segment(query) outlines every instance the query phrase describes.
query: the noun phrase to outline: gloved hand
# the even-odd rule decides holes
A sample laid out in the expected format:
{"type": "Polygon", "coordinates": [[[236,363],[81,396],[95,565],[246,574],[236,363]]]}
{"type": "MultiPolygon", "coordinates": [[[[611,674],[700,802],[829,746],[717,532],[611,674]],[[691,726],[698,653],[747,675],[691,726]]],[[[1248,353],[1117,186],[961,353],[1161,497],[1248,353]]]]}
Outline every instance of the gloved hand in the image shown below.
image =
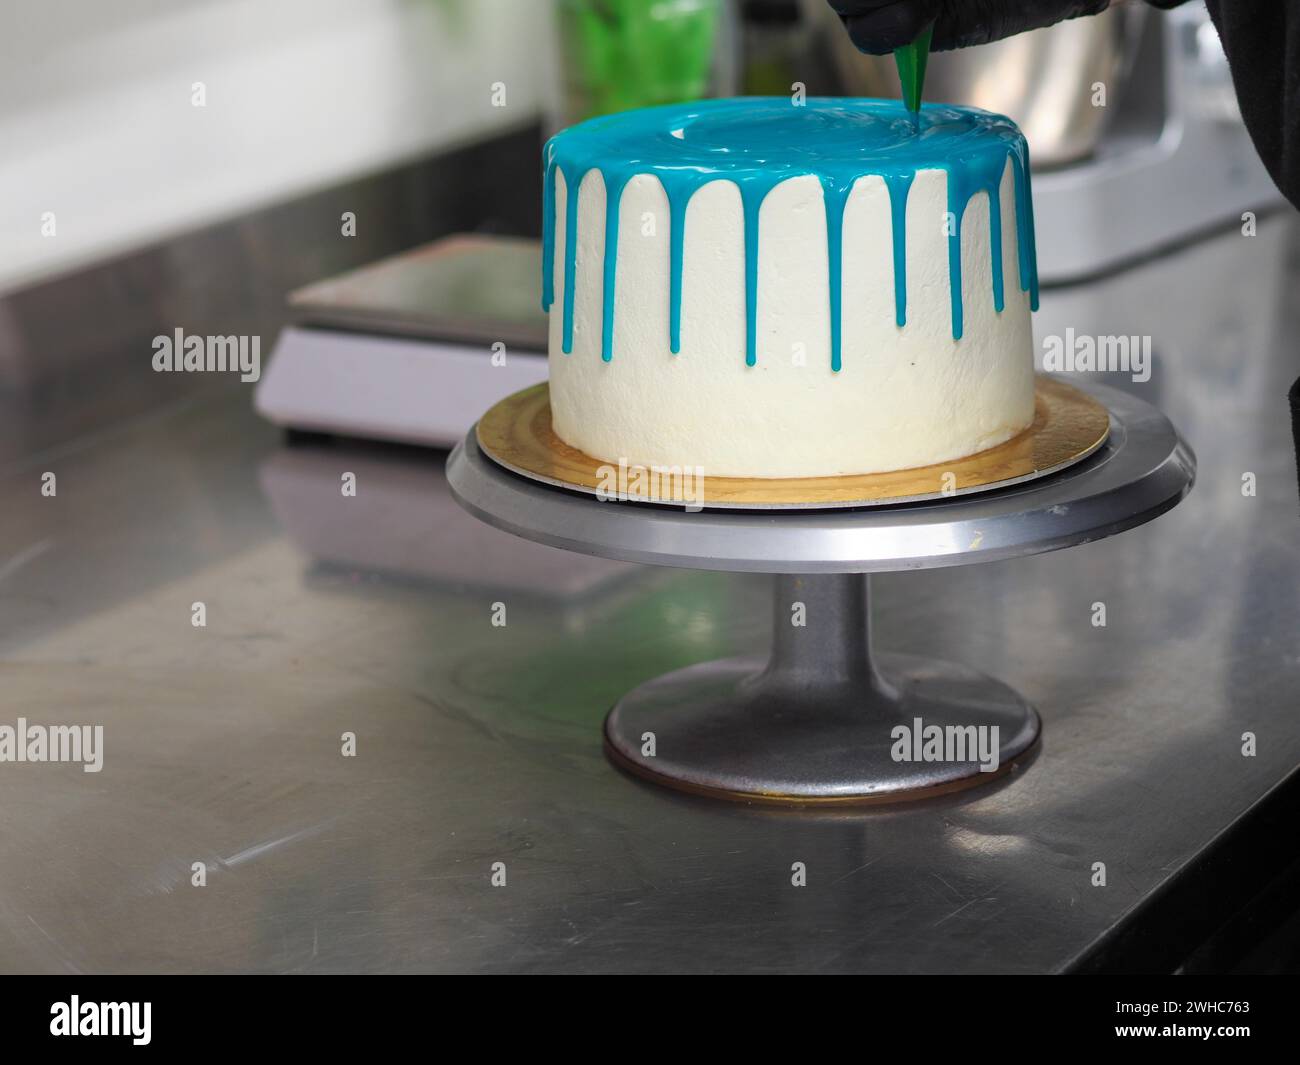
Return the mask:
{"type": "Polygon", "coordinates": [[[990,42],[1028,30],[1044,27],[1069,18],[1095,14],[1108,7],[1110,0],[828,0],[842,19],[854,44],[862,51],[873,54],[886,54],[914,40],[926,25],[935,23],[931,50],[946,50],[990,42]]]}

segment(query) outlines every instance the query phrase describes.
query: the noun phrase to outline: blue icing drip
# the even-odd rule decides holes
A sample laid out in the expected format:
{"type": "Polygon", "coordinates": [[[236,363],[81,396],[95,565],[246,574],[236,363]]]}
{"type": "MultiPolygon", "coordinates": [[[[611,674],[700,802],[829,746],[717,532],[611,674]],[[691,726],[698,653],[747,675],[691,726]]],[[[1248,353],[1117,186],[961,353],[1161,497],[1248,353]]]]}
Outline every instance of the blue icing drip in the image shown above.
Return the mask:
{"type": "Polygon", "coordinates": [[[1011,158],[1014,176],[1016,210],[1017,214],[1017,235],[1020,290],[1030,292],[1031,308],[1036,311],[1039,305],[1038,278],[1032,207],[1032,193],[1027,148],[1023,143],[1011,158]]]}
{"type": "MultiPolygon", "coordinates": [[[[566,184],[565,257],[562,342],[562,352],[568,354],[572,352],[577,247],[578,197],[581,181],[581,174],[561,168],[566,184]]],[[[554,251],[543,248],[544,259],[552,255],[554,251]]]]}
{"type": "Polygon", "coordinates": [[[593,119],[562,132],[548,142],[545,156],[543,244],[543,306],[553,302],[556,195],[553,176],[557,167],[566,178],[565,273],[563,351],[572,351],[578,191],[583,177],[593,169],[601,172],[607,188],[602,357],[612,359],[618,196],[632,175],[653,173],[663,184],[669,205],[670,350],[680,351],[682,277],[687,207],[696,190],[716,179],[731,180],[740,190],[744,219],[747,365],[757,364],[757,279],[761,205],[772,188],[793,176],[814,175],[822,185],[827,221],[828,275],[831,297],[831,368],[840,369],[843,213],[849,190],[860,176],[880,175],[890,192],[897,324],[906,325],[906,203],[913,179],[920,170],[941,169],[948,175],[948,207],[957,223],[949,241],[953,336],[960,339],[963,323],[960,223],[969,200],[981,190],[989,195],[994,247],[994,304],[1003,307],[999,186],[1008,158],[1014,168],[1019,282],[1036,309],[1038,292],[1027,145],[1010,119],[969,108],[925,106],[917,120],[894,101],[816,98],[797,108],[785,97],[707,101],[666,106],[593,119]]]}
{"type": "Polygon", "coordinates": [[[746,345],[745,361],[747,366],[756,366],[757,334],[757,302],[759,213],[763,199],[774,185],[768,182],[765,175],[744,174],[735,176],[742,198],[745,269],[746,345]]]}
{"type": "MultiPolygon", "coordinates": [[[[1025,240],[1027,247],[1024,257],[1029,265],[1029,280],[1030,306],[1033,311],[1039,310],[1039,281],[1037,265],[1035,225],[1032,208],[1032,183],[1027,149],[1027,145],[1022,144],[1019,161],[1019,170],[1023,177],[1024,189],[1024,225],[1017,228],[1023,228],[1026,234],[1025,240]]],[[[1021,216],[1018,211],[1018,221],[1021,216]]]]}
{"type": "MultiPolygon", "coordinates": [[[[1030,288],[1031,282],[1029,230],[1024,226],[1017,226],[1017,246],[1020,288],[1024,291],[1030,288]]],[[[1023,168],[1016,163],[1015,168],[1015,196],[1017,216],[1022,213],[1026,195],[1026,186],[1023,168]]]]}
{"type": "Polygon", "coordinates": [[[995,310],[1000,314],[1005,306],[1004,291],[1002,237],[1001,200],[999,190],[990,190],[988,194],[989,200],[992,267],[992,284],[995,310]]]}
{"type": "Polygon", "coordinates": [[[678,175],[660,174],[669,203],[670,245],[670,350],[674,355],[680,352],[681,303],[685,224],[687,208],[693,189],[688,183],[682,183],[678,175]]]}
{"type": "Polygon", "coordinates": [[[964,310],[962,286],[961,241],[961,223],[967,201],[962,195],[962,185],[950,170],[948,175],[947,198],[948,219],[949,271],[952,337],[956,340],[962,338],[964,325],[964,310]]]}
{"type": "Polygon", "coordinates": [[[544,153],[543,182],[543,245],[544,251],[542,267],[542,310],[549,311],[554,299],[554,281],[553,277],[555,206],[555,172],[556,168],[553,143],[548,142],[544,153]]]}
{"type": "Polygon", "coordinates": [[[997,219],[998,225],[992,228],[993,234],[990,242],[995,250],[994,280],[993,285],[995,308],[1001,310],[1000,206],[995,205],[1008,158],[1015,154],[985,152],[962,159],[963,166],[948,169],[948,210],[951,216],[951,229],[949,233],[949,265],[952,312],[952,336],[959,340],[963,332],[963,297],[962,293],[961,230],[965,210],[975,195],[982,192],[988,195],[990,203],[990,220],[997,219]]]}
{"type": "Polygon", "coordinates": [[[906,281],[906,211],[909,192],[916,172],[886,174],[884,178],[890,195],[892,242],[895,294],[896,323],[901,329],[906,323],[907,292],[906,281]]]}
{"type": "Polygon", "coordinates": [[[623,188],[630,175],[618,174],[611,179],[607,179],[606,192],[607,202],[603,270],[602,326],[602,358],[606,363],[612,360],[615,286],[619,224],[619,209],[623,188]]]}
{"type": "Polygon", "coordinates": [[[821,176],[827,231],[829,299],[831,330],[831,371],[838,373],[841,367],[842,312],[842,247],[843,219],[846,203],[853,184],[837,184],[833,177],[821,176]]]}

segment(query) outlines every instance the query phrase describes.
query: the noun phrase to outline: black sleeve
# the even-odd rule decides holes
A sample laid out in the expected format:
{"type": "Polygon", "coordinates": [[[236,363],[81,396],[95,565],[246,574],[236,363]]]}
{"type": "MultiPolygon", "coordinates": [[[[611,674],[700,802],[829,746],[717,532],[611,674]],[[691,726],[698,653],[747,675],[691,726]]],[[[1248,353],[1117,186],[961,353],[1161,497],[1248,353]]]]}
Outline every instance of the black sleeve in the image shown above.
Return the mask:
{"type": "Polygon", "coordinates": [[[1297,472],[1300,476],[1300,379],[1296,380],[1290,391],[1289,395],[1294,443],[1296,452],[1297,472]]]}
{"type": "Polygon", "coordinates": [[[1300,476],[1300,377],[1297,377],[1295,384],[1291,386],[1291,394],[1287,397],[1291,402],[1291,436],[1295,438],[1296,446],[1296,473],[1300,476]]]}
{"type": "MultiPolygon", "coordinates": [[[[1224,45],[1244,121],[1257,150],[1274,181],[1293,204],[1300,208],[1300,4],[1292,0],[1206,0],[1207,6],[1224,45]]],[[[1167,1],[1156,6],[1174,6],[1167,1]]]]}

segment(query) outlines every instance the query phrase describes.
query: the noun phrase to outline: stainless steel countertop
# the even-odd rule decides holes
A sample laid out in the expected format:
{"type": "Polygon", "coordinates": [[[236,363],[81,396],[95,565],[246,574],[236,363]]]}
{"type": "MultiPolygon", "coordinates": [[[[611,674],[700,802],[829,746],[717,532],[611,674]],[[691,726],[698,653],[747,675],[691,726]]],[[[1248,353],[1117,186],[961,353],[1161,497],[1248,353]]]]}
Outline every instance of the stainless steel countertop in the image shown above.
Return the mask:
{"type": "MultiPolygon", "coordinates": [[[[908,807],[825,813],[756,809],[669,794],[621,775],[602,756],[599,722],[617,695],[671,667],[762,648],[768,636],[770,578],[640,567],[565,554],[480,526],[449,498],[440,454],[333,441],[289,445],[252,413],[248,386],[206,387],[51,447],[19,432],[0,463],[0,720],[104,725],[104,770],[90,775],[74,765],[0,764],[0,969],[11,971],[1045,971],[1089,964],[1140,919],[1162,929],[1179,886],[1300,763],[1300,518],[1284,391],[1297,371],[1300,275],[1294,219],[1271,215],[1254,238],[1225,234],[1083,288],[1045,292],[1037,331],[1153,335],[1157,359],[1150,383],[1124,385],[1167,411],[1197,452],[1201,471],[1191,498],[1152,524],[1103,541],[1035,558],[874,578],[878,647],[939,654],[1006,679],[1042,711],[1045,742],[1034,762],[995,788],[908,807]],[[58,497],[40,496],[42,471],[58,473],[58,497]],[[341,472],[357,473],[357,497],[341,497],[341,472]],[[1242,732],[1258,734],[1258,755],[1242,757],[1242,732]],[[191,886],[193,862],[208,863],[207,886],[191,886]],[[808,886],[791,886],[793,862],[807,863],[808,886]],[[207,627],[191,626],[193,602],[207,604],[207,627]],[[340,756],[342,733],[356,733],[356,757],[340,756]],[[1106,863],[1107,887],[1092,887],[1093,862],[1106,863]],[[507,885],[491,886],[492,863],[506,863],[507,885]],[[506,603],[507,626],[491,625],[493,603],[506,603]],[[1096,601],[1106,603],[1107,627],[1090,623],[1096,601]],[[1244,472],[1256,474],[1258,495],[1242,496],[1244,472]]],[[[158,394],[145,349],[129,372],[158,394]]],[[[1200,882],[1193,908],[1219,904],[1200,882]]],[[[1292,852],[1293,831],[1269,846],[1292,852]]]]}

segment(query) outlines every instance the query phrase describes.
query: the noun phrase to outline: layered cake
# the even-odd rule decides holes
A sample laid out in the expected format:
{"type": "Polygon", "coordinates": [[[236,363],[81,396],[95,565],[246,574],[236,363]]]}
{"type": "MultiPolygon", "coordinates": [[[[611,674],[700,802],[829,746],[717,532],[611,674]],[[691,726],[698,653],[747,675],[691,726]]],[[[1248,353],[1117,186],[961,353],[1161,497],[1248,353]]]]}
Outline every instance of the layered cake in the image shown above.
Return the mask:
{"type": "Polygon", "coordinates": [[[893,100],[748,98],[674,105],[593,119],[563,131],[546,143],[544,158],[543,304],[550,312],[549,366],[552,425],[562,441],[598,459],[646,466],[695,467],[715,477],[807,477],[870,473],[941,463],[993,447],[1025,429],[1033,419],[1034,387],[1030,312],[1037,304],[1037,283],[1026,141],[1010,119],[969,108],[926,105],[917,118],[893,100]]]}

